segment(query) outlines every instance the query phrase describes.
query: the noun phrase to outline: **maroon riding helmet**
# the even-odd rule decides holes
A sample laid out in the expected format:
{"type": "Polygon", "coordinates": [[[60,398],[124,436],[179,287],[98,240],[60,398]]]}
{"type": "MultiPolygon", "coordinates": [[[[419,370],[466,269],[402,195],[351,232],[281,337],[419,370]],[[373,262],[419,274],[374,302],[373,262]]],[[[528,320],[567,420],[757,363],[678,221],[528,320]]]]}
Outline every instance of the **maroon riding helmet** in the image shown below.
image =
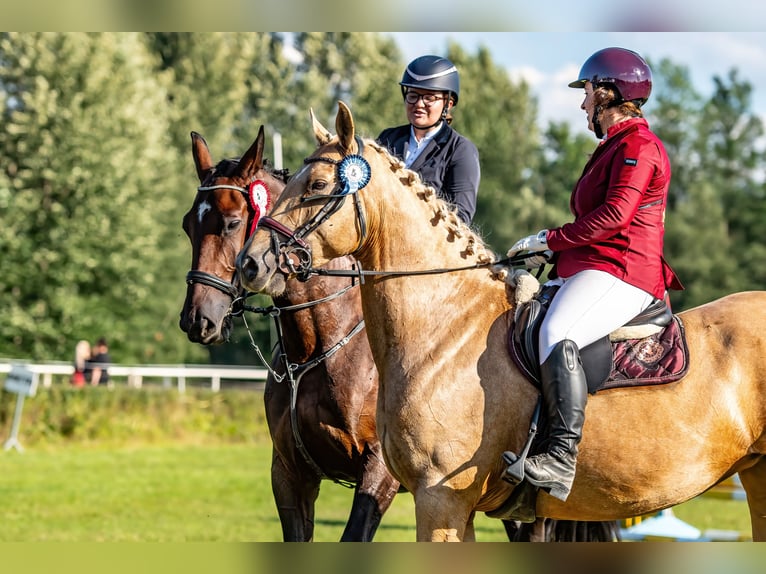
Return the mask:
{"type": "Polygon", "coordinates": [[[640,107],[648,100],[652,86],[652,76],[650,68],[644,59],[637,53],[627,49],[616,47],[609,47],[596,52],[585,61],[576,80],[568,84],[571,88],[583,88],[587,80],[595,86],[607,84],[615,87],[622,101],[631,101],[640,107]]]}

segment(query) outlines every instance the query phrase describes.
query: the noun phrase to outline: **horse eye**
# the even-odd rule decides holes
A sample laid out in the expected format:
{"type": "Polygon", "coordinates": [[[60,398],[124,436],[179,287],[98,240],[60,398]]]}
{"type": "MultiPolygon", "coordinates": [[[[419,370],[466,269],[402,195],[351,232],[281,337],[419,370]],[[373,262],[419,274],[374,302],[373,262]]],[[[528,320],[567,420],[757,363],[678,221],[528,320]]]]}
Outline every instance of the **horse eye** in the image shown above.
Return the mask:
{"type": "Polygon", "coordinates": [[[242,221],[240,220],[242,219],[233,219],[225,224],[225,232],[228,233],[232,233],[236,231],[240,226],[242,221]]]}
{"type": "Polygon", "coordinates": [[[327,186],[329,182],[322,180],[316,180],[310,185],[310,190],[316,192],[320,192],[324,190],[327,186]]]}

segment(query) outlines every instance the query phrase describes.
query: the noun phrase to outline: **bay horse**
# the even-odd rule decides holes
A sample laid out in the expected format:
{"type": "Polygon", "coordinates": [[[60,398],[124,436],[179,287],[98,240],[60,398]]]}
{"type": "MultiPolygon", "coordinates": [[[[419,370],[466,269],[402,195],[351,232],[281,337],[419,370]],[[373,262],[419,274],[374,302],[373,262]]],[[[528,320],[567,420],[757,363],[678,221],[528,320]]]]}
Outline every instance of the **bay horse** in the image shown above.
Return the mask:
{"type": "MultiPolygon", "coordinates": [[[[335,257],[353,253],[364,271],[361,296],[368,337],[380,376],[376,423],[388,469],[414,497],[417,541],[474,540],[474,513],[499,509],[515,487],[502,479],[506,464],[500,455],[505,451],[521,452],[539,394],[511,358],[507,345],[514,309],[494,253],[421,179],[374,141],[357,136],[350,108],[340,101],[333,135],[311,115],[318,147],[294,176],[237,258],[239,278],[248,290],[279,295],[292,275],[318,273],[317,266],[335,257]]],[[[600,521],[649,514],[694,498],[733,473],[739,473],[749,506],[754,541],[766,541],[766,291],[739,292],[678,314],[685,328],[690,360],[687,373],[680,381],[651,387],[615,388],[589,396],[575,481],[566,503],[541,491],[536,500],[536,515],[558,519],[600,521]]]]}
{"type": "MultiPolygon", "coordinates": [[[[285,541],[309,541],[313,539],[315,508],[322,478],[355,485],[352,508],[341,540],[371,541],[382,517],[400,486],[386,469],[374,425],[378,378],[363,328],[360,298],[354,281],[342,278],[315,278],[306,282],[290,281],[284,294],[274,298],[274,311],[284,347],[275,354],[269,369],[264,396],[267,421],[272,441],[271,483],[285,541]]],[[[232,283],[236,258],[256,217],[248,190],[253,182],[263,183],[273,197],[278,197],[285,184],[287,172],[270,169],[263,159],[264,133],[261,126],[256,139],[240,160],[223,160],[214,165],[205,138],[192,131],[192,152],[200,185],[193,204],[182,222],[192,246],[192,265],[179,325],[191,341],[207,345],[227,341],[232,325],[232,305],[242,304],[240,289],[232,283]]],[[[329,268],[350,269],[354,259],[346,257],[330,262],[329,268]]]]}
{"type": "MultiPolygon", "coordinates": [[[[338,277],[314,277],[305,282],[294,279],[287,281],[285,293],[274,298],[274,306],[260,311],[274,317],[284,348],[277,350],[270,368],[264,396],[267,420],[273,446],[271,475],[272,487],[285,541],[309,541],[313,539],[314,509],[322,478],[356,485],[351,511],[341,540],[372,541],[381,519],[400,486],[385,467],[375,427],[378,375],[363,328],[361,299],[357,283],[338,277]]],[[[243,305],[239,288],[231,282],[235,267],[235,259],[254,223],[255,212],[248,198],[250,182],[262,181],[275,201],[280,195],[287,180],[287,172],[272,169],[263,158],[264,136],[262,127],[252,145],[239,160],[225,159],[214,164],[204,137],[192,131],[192,153],[200,186],[182,225],[192,245],[192,268],[187,277],[187,291],[179,325],[192,342],[210,345],[227,341],[232,327],[233,307],[243,305]]],[[[539,521],[533,524],[503,521],[510,541],[611,541],[620,535],[616,524],[539,521]]],[[[356,261],[350,256],[328,262],[327,269],[350,270],[356,261]]]]}

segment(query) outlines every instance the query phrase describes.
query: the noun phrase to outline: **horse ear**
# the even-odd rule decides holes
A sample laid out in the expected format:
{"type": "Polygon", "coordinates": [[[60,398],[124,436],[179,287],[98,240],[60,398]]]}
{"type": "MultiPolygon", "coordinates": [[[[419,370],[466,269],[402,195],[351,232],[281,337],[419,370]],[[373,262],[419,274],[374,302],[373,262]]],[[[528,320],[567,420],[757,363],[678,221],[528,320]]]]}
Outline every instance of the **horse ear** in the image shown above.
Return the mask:
{"type": "Polygon", "coordinates": [[[263,167],[263,154],[265,143],[264,126],[261,124],[257,137],[239,161],[239,175],[246,179],[251,179],[255,174],[259,170],[263,167]]]}
{"type": "Polygon", "coordinates": [[[196,132],[192,131],[191,133],[192,145],[192,152],[198,177],[201,183],[204,180],[210,170],[214,167],[212,159],[206,142],[202,136],[196,132]]]}
{"type": "Polygon", "coordinates": [[[338,101],[338,113],[336,117],[336,131],[339,138],[339,142],[344,153],[351,154],[355,141],[354,124],[351,112],[347,105],[343,101],[338,101]]]}
{"type": "Polygon", "coordinates": [[[310,108],[310,115],[315,136],[318,146],[326,145],[332,138],[332,134],[319,122],[314,113],[312,108],[310,108]]]}

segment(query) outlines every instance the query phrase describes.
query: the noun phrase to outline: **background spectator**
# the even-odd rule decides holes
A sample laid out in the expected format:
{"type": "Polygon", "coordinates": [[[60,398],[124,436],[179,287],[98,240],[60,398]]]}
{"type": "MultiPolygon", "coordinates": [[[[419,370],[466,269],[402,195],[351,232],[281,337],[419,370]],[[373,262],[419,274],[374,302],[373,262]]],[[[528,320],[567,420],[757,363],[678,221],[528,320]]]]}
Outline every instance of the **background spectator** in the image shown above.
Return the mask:
{"type": "Polygon", "coordinates": [[[94,346],[92,356],[88,364],[89,368],[89,372],[86,377],[90,384],[94,386],[101,384],[107,384],[109,380],[109,376],[107,366],[111,361],[108,351],[108,346],[105,338],[101,337],[94,346]]]}

